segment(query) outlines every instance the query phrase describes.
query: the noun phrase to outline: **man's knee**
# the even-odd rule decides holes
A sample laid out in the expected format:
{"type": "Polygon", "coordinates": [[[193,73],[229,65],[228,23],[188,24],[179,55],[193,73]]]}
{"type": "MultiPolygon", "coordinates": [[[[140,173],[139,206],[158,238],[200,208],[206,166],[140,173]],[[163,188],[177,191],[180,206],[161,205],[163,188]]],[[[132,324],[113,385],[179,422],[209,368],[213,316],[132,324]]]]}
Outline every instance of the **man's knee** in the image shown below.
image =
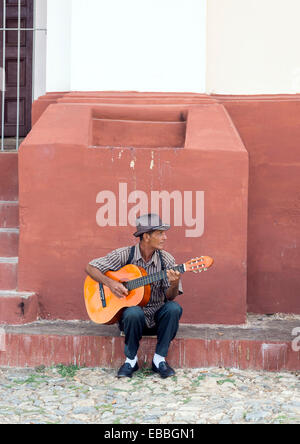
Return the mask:
{"type": "Polygon", "coordinates": [[[123,321],[130,322],[137,322],[144,321],[145,317],[144,318],[144,313],[141,307],[137,306],[133,306],[135,307],[130,307],[126,308],[123,314],[123,321]]]}
{"type": "Polygon", "coordinates": [[[169,314],[172,316],[180,318],[182,314],[183,310],[181,306],[176,302],[172,301],[169,301],[165,303],[165,308],[168,314],[169,314]]]}

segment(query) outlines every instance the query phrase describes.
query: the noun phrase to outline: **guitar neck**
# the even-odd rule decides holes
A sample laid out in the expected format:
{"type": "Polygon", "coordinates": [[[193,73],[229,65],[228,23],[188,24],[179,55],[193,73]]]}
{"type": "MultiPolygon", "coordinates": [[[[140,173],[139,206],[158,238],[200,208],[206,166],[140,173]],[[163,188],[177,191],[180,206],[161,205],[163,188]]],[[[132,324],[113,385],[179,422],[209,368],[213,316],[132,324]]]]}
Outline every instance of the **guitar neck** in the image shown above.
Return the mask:
{"type": "MultiPolygon", "coordinates": [[[[167,279],[167,270],[164,270],[148,275],[129,281],[125,283],[127,285],[125,285],[128,290],[132,290],[143,286],[153,284],[151,283],[157,282],[161,280],[167,279]]],[[[184,273],[185,269],[184,264],[183,264],[170,268],[173,270],[181,272],[179,273],[184,273]]]]}

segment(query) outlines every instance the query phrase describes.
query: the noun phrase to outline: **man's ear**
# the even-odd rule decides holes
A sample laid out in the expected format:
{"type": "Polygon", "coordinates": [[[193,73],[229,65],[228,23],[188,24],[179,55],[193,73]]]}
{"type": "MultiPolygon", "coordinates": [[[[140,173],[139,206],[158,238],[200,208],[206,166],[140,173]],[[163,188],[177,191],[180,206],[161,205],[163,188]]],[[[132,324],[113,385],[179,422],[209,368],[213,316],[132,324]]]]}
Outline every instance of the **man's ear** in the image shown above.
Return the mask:
{"type": "Polygon", "coordinates": [[[151,237],[149,233],[144,233],[143,235],[143,239],[145,242],[149,242],[150,238],[151,237]]]}

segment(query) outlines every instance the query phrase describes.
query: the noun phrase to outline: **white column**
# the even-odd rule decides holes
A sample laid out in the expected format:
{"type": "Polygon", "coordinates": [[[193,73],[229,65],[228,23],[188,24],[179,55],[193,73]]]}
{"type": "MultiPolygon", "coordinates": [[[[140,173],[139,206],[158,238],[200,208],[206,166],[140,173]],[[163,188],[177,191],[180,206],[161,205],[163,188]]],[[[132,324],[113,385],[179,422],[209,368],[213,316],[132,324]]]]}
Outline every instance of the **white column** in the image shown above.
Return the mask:
{"type": "MultiPolygon", "coordinates": [[[[71,38],[72,0],[49,0],[47,6],[47,79],[46,86],[47,92],[60,91],[69,91],[71,87],[71,38]]],[[[79,34],[82,32],[81,29],[77,29],[79,34]]]]}
{"type": "Polygon", "coordinates": [[[46,90],[46,63],[47,41],[47,0],[39,0],[34,2],[34,26],[37,30],[35,31],[33,36],[34,40],[33,67],[33,100],[37,99],[41,95],[45,94],[46,90]]]}
{"type": "MultiPolygon", "coordinates": [[[[71,90],[121,90],[183,92],[205,92],[206,54],[206,0],[72,0],[72,25],[71,90]]],[[[51,56],[51,69],[54,69],[55,57],[51,56]]],[[[57,45],[65,45],[61,38],[57,38],[57,45]]],[[[59,31],[60,25],[55,22],[55,32],[59,31]]],[[[50,0],[50,3],[57,3],[57,0],[50,0]]]]}

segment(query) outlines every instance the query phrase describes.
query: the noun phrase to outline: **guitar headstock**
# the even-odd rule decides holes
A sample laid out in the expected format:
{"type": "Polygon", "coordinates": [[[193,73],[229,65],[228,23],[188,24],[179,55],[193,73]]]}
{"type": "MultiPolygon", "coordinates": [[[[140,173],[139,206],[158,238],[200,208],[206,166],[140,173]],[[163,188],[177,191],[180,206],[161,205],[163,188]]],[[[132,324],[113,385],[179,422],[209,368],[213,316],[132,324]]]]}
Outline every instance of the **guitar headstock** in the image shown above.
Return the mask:
{"type": "Polygon", "coordinates": [[[195,273],[199,273],[203,271],[205,271],[212,266],[214,262],[213,258],[212,258],[208,256],[203,256],[195,258],[194,258],[188,261],[184,264],[185,266],[186,271],[194,272],[195,273]]]}

